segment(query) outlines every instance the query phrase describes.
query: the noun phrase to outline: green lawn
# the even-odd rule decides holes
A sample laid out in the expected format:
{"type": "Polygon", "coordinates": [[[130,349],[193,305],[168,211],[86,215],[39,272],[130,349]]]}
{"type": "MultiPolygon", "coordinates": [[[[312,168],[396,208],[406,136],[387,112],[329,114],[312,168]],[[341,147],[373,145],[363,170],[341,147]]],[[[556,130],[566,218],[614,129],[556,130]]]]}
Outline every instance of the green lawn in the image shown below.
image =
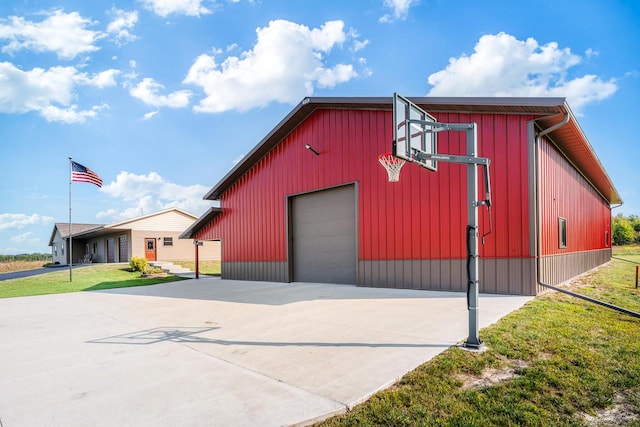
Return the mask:
{"type": "MultiPolygon", "coordinates": [[[[201,274],[219,276],[221,273],[221,260],[204,260],[199,262],[199,269],[201,274]]],[[[187,268],[195,272],[195,261],[171,261],[175,264],[187,268]]]]}
{"type": "Polygon", "coordinates": [[[142,286],[174,281],[183,279],[169,274],[167,277],[149,278],[141,278],[139,272],[130,272],[128,266],[123,264],[94,264],[73,269],[73,281],[69,283],[69,270],[65,268],[52,269],[52,272],[30,277],[0,281],[0,298],[49,294],[95,290],[137,286],[142,286]]]}
{"type": "MultiPolygon", "coordinates": [[[[408,374],[390,389],[381,392],[344,414],[318,424],[324,426],[536,426],[626,425],[640,426],[640,320],[564,294],[546,293],[493,325],[479,332],[489,349],[482,353],[468,352],[454,346],[408,374]]],[[[615,261],[587,275],[571,286],[573,290],[640,312],[640,292],[634,288],[635,265],[621,261],[615,261]]],[[[638,246],[615,251],[624,253],[624,258],[640,257],[638,246]]]]}

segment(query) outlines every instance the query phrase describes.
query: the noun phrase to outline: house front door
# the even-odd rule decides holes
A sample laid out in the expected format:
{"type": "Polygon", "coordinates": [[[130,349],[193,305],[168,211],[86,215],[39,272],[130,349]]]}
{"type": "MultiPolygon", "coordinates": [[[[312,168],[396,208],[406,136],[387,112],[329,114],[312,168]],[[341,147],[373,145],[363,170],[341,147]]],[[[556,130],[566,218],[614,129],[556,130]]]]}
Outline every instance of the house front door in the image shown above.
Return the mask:
{"type": "Polygon", "coordinates": [[[156,242],[155,238],[145,238],[145,258],[149,261],[156,261],[156,242]]]}

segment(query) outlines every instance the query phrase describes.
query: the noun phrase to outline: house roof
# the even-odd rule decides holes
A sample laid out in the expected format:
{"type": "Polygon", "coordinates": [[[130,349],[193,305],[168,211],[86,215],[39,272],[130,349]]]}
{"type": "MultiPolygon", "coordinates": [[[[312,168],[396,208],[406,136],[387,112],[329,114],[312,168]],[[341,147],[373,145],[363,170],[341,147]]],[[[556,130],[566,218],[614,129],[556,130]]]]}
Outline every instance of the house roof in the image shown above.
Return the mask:
{"type": "Polygon", "coordinates": [[[186,239],[193,238],[198,231],[205,225],[207,224],[220,214],[223,210],[219,207],[211,207],[211,208],[204,213],[204,214],[179,236],[180,239],[186,239]]]}
{"type": "MultiPolygon", "coordinates": [[[[164,214],[168,212],[174,211],[189,217],[195,221],[198,217],[179,208],[169,208],[164,210],[126,220],[106,225],[104,224],[72,224],[73,237],[94,237],[102,234],[111,233],[115,230],[125,230],[130,228],[127,225],[137,221],[164,214]]],[[[52,246],[56,229],[58,229],[61,235],[65,239],[69,237],[69,223],[56,223],[50,239],[49,246],[52,246]]]]}
{"type": "MultiPolygon", "coordinates": [[[[610,204],[623,203],[620,196],[580,127],[564,98],[460,97],[411,97],[411,101],[432,113],[442,112],[516,114],[540,116],[536,121],[539,130],[544,130],[561,122],[568,114],[569,120],[566,126],[562,126],[548,135],[554,143],[610,204]]],[[[392,110],[392,97],[306,97],[205,195],[203,199],[216,200],[273,148],[314,111],[321,108],[340,109],[369,109],[392,110]]]]}
{"type": "Polygon", "coordinates": [[[126,225],[131,223],[152,217],[164,214],[168,212],[174,211],[182,214],[189,217],[193,218],[194,220],[198,218],[197,216],[178,208],[169,208],[164,210],[133,218],[129,219],[119,222],[110,224],[105,226],[105,228],[116,229],[127,228],[126,225]]]}
{"type": "MultiPolygon", "coordinates": [[[[103,228],[105,224],[85,224],[71,223],[71,229],[74,236],[99,229],[103,228]]],[[[65,239],[69,237],[69,223],[55,223],[49,242],[49,246],[53,246],[53,241],[55,237],[56,229],[58,230],[62,238],[65,239]]]]}

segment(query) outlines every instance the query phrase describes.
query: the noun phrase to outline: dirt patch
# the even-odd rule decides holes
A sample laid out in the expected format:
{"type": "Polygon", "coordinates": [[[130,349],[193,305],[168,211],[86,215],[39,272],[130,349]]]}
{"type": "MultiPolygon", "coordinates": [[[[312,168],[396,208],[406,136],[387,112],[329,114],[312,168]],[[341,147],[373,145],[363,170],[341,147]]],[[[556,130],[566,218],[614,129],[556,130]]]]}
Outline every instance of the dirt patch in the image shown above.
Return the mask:
{"type": "Polygon", "coordinates": [[[459,376],[463,383],[462,389],[477,389],[491,386],[520,376],[517,372],[530,366],[530,363],[522,360],[512,360],[508,366],[497,368],[488,368],[483,371],[481,376],[479,377],[471,375],[463,375],[459,376]]]}
{"type": "Polygon", "coordinates": [[[609,262],[599,266],[580,275],[560,285],[560,286],[569,290],[575,291],[585,287],[594,287],[593,282],[595,277],[599,271],[610,266],[611,262],[609,262]]]}
{"type": "Polygon", "coordinates": [[[146,278],[152,278],[167,277],[168,274],[165,272],[161,272],[163,273],[144,273],[139,277],[146,278]]]}
{"type": "Polygon", "coordinates": [[[619,392],[614,396],[614,403],[612,407],[598,411],[595,415],[591,415],[584,413],[580,413],[579,416],[590,426],[613,426],[626,425],[640,419],[640,415],[635,411],[634,407],[635,406],[628,402],[627,396],[619,392]]]}

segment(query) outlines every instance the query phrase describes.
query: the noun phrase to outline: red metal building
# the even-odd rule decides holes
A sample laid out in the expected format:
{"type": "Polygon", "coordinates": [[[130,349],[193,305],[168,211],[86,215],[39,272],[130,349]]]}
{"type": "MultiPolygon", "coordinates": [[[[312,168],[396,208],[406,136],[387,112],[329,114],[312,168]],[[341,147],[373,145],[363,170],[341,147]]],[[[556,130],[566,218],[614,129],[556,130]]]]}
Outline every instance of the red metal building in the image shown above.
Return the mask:
{"type": "MultiPolygon", "coordinates": [[[[183,239],[222,240],[222,277],[227,279],[345,283],[365,286],[462,291],[466,289],[466,167],[441,162],[436,173],[410,164],[404,165],[399,182],[389,183],[386,172],[376,159],[379,154],[390,151],[392,135],[392,99],[388,98],[304,98],[258,145],[205,195],[205,199],[220,200],[221,208],[212,208],[182,235],[183,239]]],[[[535,295],[539,290],[538,279],[554,285],[610,260],[611,205],[621,203],[619,195],[563,98],[423,98],[410,99],[443,123],[477,123],[479,155],[491,159],[493,208],[491,212],[494,231],[480,248],[480,292],[535,295]]],[[[465,154],[465,135],[456,131],[438,135],[438,153],[465,154]]],[[[487,210],[480,210],[481,234],[488,230],[487,210]]]]}

